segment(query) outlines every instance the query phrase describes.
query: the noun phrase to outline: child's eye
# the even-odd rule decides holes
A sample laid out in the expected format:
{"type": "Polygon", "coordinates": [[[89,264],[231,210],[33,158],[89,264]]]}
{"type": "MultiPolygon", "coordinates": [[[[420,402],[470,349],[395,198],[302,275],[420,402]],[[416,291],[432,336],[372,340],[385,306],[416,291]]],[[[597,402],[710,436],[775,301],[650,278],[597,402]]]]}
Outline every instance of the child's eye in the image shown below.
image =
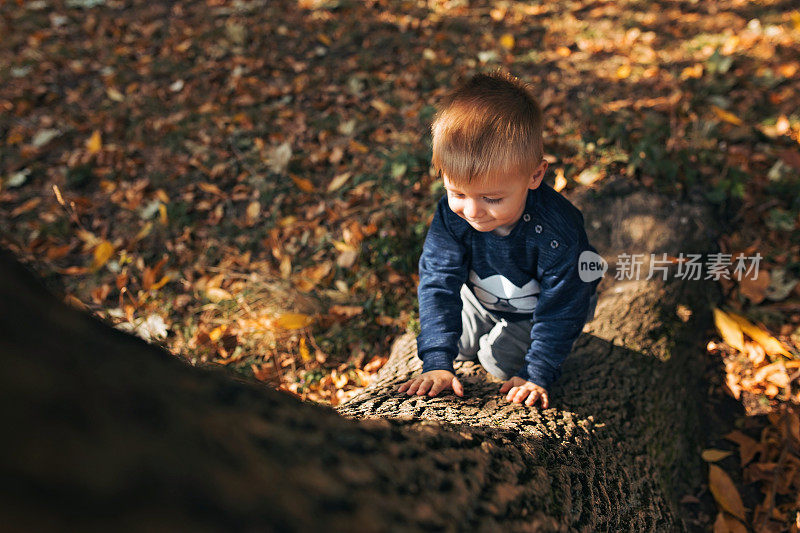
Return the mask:
{"type": "Polygon", "coordinates": [[[502,198],[486,198],[484,199],[487,203],[492,204],[496,204],[501,202],[502,200],[502,198]]]}

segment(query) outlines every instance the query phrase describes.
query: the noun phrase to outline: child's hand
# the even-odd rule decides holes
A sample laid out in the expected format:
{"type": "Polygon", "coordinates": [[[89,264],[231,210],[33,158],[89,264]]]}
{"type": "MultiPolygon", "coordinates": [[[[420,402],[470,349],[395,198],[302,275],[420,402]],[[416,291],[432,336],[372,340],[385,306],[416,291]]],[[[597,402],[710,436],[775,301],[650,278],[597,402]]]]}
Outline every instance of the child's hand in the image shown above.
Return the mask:
{"type": "Polygon", "coordinates": [[[409,395],[417,395],[421,396],[427,394],[432,398],[444,390],[451,388],[458,397],[463,396],[463,389],[462,385],[453,373],[446,370],[434,370],[425,372],[416,377],[411,379],[403,384],[398,388],[398,392],[405,392],[409,395]]]}
{"type": "Polygon", "coordinates": [[[506,400],[510,402],[520,403],[524,401],[526,406],[533,406],[540,397],[542,408],[548,408],[549,402],[547,390],[536,384],[515,376],[504,383],[501,387],[499,392],[502,394],[507,392],[506,400]]]}

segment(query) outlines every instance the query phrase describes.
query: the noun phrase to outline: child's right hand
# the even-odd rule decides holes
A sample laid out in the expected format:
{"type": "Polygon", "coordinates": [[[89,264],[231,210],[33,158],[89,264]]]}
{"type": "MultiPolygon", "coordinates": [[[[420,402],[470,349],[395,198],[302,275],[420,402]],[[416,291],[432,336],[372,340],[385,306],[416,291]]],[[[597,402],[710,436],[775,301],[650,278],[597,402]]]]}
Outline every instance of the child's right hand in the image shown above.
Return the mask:
{"type": "Polygon", "coordinates": [[[444,390],[452,388],[455,394],[460,397],[463,396],[463,386],[453,373],[446,370],[433,370],[421,374],[400,385],[398,392],[405,392],[409,395],[424,395],[427,393],[432,398],[444,390]]]}

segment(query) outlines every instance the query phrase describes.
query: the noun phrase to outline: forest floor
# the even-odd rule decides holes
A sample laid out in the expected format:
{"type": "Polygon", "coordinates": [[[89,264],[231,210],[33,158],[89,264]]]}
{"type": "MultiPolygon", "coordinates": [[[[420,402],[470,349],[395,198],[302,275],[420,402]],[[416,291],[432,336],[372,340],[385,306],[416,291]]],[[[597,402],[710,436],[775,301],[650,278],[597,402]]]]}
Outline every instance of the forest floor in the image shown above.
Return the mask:
{"type": "Polygon", "coordinates": [[[800,525],[800,418],[797,413],[800,322],[800,13],[790,0],[696,2],[688,0],[556,1],[537,4],[508,1],[431,0],[414,2],[337,0],[184,2],[97,0],[3,2],[0,17],[0,239],[76,304],[197,364],[223,364],[310,400],[336,404],[354,394],[385,361],[391,339],[416,324],[416,267],[432,208],[443,190],[430,169],[430,122],[437,99],[461,78],[501,67],[531,84],[544,109],[548,183],[562,191],[601,186],[606,176],[622,176],[677,200],[698,189],[714,205],[723,233],[717,245],[732,269],[737,257],[761,256],[759,273],[749,277],[719,276],[725,295],[705,358],[709,366],[709,401],[721,406],[721,429],[709,441],[709,484],[683,501],[697,530],[750,528],[780,532],[800,525]]]}

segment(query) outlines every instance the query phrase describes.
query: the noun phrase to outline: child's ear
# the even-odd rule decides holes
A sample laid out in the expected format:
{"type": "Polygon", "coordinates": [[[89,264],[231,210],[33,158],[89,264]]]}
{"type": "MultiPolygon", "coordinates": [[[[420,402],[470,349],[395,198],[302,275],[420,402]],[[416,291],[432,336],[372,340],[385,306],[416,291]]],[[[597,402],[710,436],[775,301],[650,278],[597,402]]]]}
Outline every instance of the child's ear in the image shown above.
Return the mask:
{"type": "Polygon", "coordinates": [[[545,174],[548,167],[548,162],[545,160],[543,160],[534,172],[529,184],[529,189],[534,189],[538,188],[541,184],[543,180],[545,174]]]}

